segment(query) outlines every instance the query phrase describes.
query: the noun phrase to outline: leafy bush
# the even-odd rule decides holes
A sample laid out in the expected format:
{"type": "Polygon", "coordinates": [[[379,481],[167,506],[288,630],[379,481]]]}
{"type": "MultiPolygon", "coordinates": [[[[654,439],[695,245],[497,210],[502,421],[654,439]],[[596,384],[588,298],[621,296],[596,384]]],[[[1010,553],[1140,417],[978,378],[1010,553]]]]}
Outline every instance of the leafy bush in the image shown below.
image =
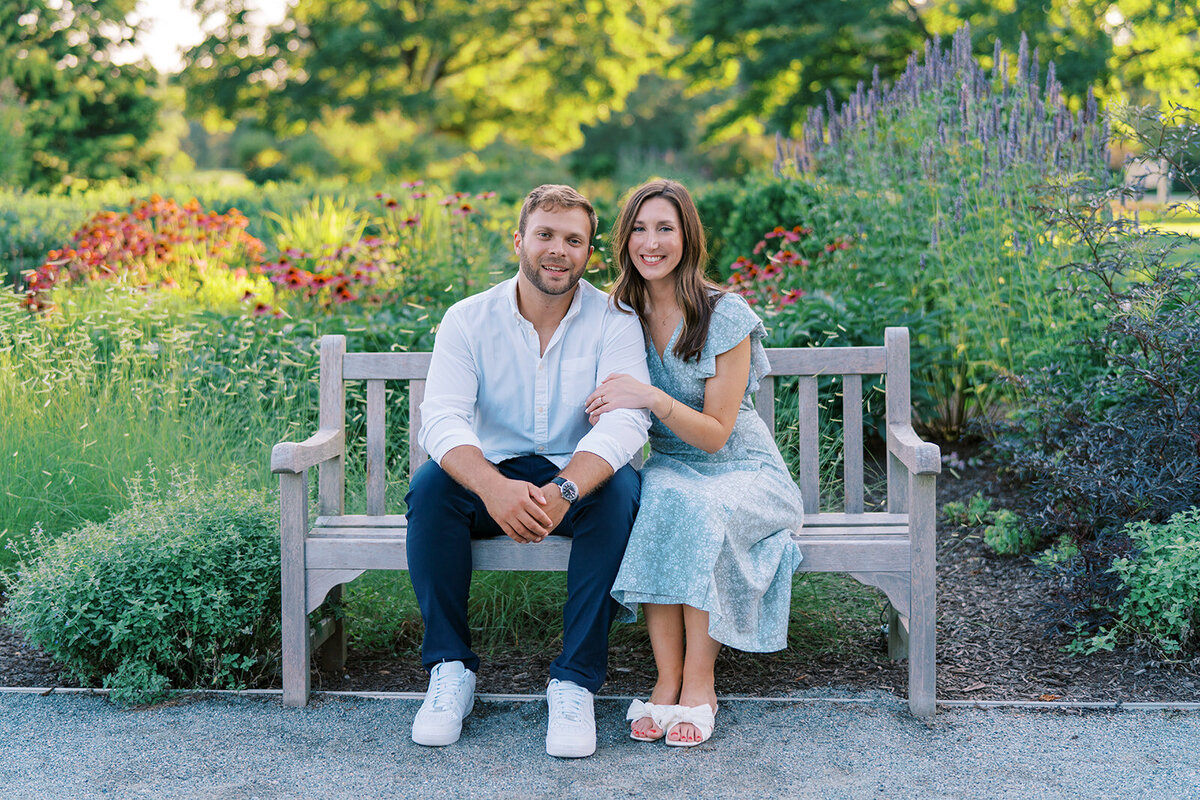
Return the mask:
{"type": "Polygon", "coordinates": [[[1018,516],[1008,509],[994,508],[991,500],[980,492],[972,496],[967,503],[953,501],[945,503],[941,509],[942,518],[951,525],[983,529],[983,539],[986,545],[999,555],[1020,555],[1031,551],[1036,538],[1023,527],[1018,516]]]}
{"type": "Polygon", "coordinates": [[[167,687],[242,688],[268,681],[277,671],[280,597],[277,517],[270,493],[241,490],[231,478],[206,486],[194,476],[177,471],[160,487],[152,468],[146,478],[133,481],[131,506],[102,523],[88,523],[49,544],[39,556],[20,564],[5,610],[14,625],[85,683],[114,689],[114,699],[123,703],[159,700],[167,687]]]}
{"type": "Polygon", "coordinates": [[[1120,641],[1134,641],[1144,643],[1171,659],[1198,651],[1200,624],[1200,508],[1192,508],[1173,515],[1166,523],[1156,524],[1143,521],[1129,524],[1124,531],[1133,544],[1133,556],[1114,560],[1111,570],[1119,577],[1125,596],[1112,627],[1078,643],[1076,648],[1085,651],[1110,650],[1120,641]]]}
{"type": "Polygon", "coordinates": [[[698,212],[706,227],[710,257],[716,273],[724,280],[730,276],[735,260],[751,253],[762,236],[763,227],[777,225],[790,229],[798,225],[811,227],[814,207],[819,204],[822,188],[818,183],[805,180],[780,180],[767,176],[755,175],[741,181],[723,181],[699,188],[694,194],[698,212]]]}
{"type": "MultiPolygon", "coordinates": [[[[999,437],[999,451],[1007,458],[1007,476],[1027,525],[1045,541],[1067,536],[1079,550],[1078,557],[1064,561],[1056,573],[1061,583],[1059,602],[1064,623],[1089,635],[1106,623],[1121,603],[1122,591],[1110,568],[1116,559],[1129,557],[1134,546],[1125,526],[1134,521],[1158,522],[1200,503],[1200,268],[1189,237],[1140,226],[1135,218],[1113,214],[1136,193],[1130,189],[1111,189],[1079,177],[1052,182],[1041,200],[1054,235],[1074,242],[1082,256],[1064,265],[1092,317],[1082,340],[1064,342],[1044,357],[1042,369],[1025,378],[1027,402],[999,437]]],[[[1200,176],[1182,167],[1181,154],[1200,141],[1200,125],[1187,122],[1188,109],[1178,109],[1163,117],[1150,109],[1124,109],[1115,120],[1148,159],[1165,159],[1196,200],[1200,176]]]]}
{"type": "Polygon", "coordinates": [[[1074,297],[1060,290],[1069,277],[1053,269],[1073,243],[1043,235],[1043,222],[1035,211],[1036,187],[1049,175],[1106,175],[1106,132],[1091,98],[1078,116],[1066,108],[1051,64],[1043,87],[1038,74],[1038,58],[1022,39],[1014,73],[1009,72],[1010,59],[997,42],[990,74],[973,57],[969,29],[963,27],[945,52],[937,41],[926,47],[923,63],[916,52],[893,87],[878,81],[860,89],[842,108],[812,109],[801,142],[783,144],[775,168],[791,182],[813,184],[819,201],[799,223],[854,241],[859,272],[852,279],[856,291],[899,299],[905,312],[915,317],[913,375],[917,415],[927,428],[948,439],[960,435],[970,419],[991,416],[1013,390],[996,384],[998,377],[1025,370],[1028,360],[1054,345],[1084,312],[1074,297]]]}
{"type": "Polygon", "coordinates": [[[950,501],[943,504],[940,510],[944,520],[950,525],[976,527],[987,525],[993,514],[992,502],[979,491],[965,503],[958,501],[950,501]]]}
{"type": "Polygon", "coordinates": [[[1017,515],[1012,511],[1005,509],[1000,509],[993,514],[991,523],[984,528],[984,542],[998,554],[1003,555],[1017,555],[1032,551],[1036,538],[1022,526],[1017,515]]]}

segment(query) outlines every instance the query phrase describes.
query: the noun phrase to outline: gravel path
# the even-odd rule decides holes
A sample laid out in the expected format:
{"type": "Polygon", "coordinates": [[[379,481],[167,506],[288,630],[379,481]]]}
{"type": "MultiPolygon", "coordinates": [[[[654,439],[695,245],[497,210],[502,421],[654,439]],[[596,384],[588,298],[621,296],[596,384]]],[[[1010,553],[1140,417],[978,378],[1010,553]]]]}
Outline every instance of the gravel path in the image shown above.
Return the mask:
{"type": "Polygon", "coordinates": [[[432,750],[412,744],[407,735],[418,701],[323,697],[304,709],[283,709],[277,697],[195,697],[143,710],[121,711],[99,696],[0,695],[0,798],[423,798],[638,797],[1003,798],[1200,798],[1200,713],[1148,711],[1061,712],[964,709],[941,710],[931,727],[910,717],[902,701],[881,693],[856,696],[854,704],[801,699],[794,702],[726,701],[719,712],[717,733],[705,747],[688,749],[633,742],[625,734],[625,701],[601,698],[596,704],[600,742],[596,756],[576,761],[557,760],[544,755],[545,702],[490,700],[478,702],[457,746],[432,750]]]}

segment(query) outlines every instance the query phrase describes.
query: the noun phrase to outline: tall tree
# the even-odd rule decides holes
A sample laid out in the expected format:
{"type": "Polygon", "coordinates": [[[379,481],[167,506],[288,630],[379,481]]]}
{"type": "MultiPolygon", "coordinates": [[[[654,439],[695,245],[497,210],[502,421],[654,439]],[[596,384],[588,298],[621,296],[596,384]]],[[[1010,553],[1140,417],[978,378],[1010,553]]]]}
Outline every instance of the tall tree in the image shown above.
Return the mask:
{"type": "Polygon", "coordinates": [[[459,135],[479,147],[502,134],[546,152],[567,152],[581,141],[580,126],[603,119],[620,107],[641,76],[673,53],[668,10],[676,0],[297,0],[287,19],[257,43],[242,0],[197,0],[202,11],[222,13],[226,22],[188,54],[189,68],[184,74],[192,110],[252,113],[278,132],[285,133],[329,108],[347,109],[361,122],[381,110],[399,110],[433,130],[459,135]]]}
{"type": "Polygon", "coordinates": [[[1106,13],[1104,23],[1112,35],[1114,46],[1110,63],[1110,87],[1138,103],[1178,104],[1192,108],[1192,120],[1200,120],[1200,3],[1195,0],[1121,0],[1115,5],[1116,13],[1106,13]]]}
{"type": "Polygon", "coordinates": [[[23,157],[10,163],[4,171],[8,179],[32,188],[53,189],[80,179],[103,179],[141,175],[151,169],[156,155],[145,145],[157,126],[158,103],[151,94],[157,74],[145,64],[115,65],[111,56],[118,47],[133,42],[137,30],[126,22],[138,0],[10,0],[0,5],[0,104],[9,105],[6,116],[16,123],[11,138],[23,157]]]}
{"type": "Polygon", "coordinates": [[[848,98],[859,80],[869,83],[875,66],[886,81],[902,73],[907,55],[935,35],[947,37],[965,23],[970,23],[975,51],[988,64],[996,39],[1015,51],[1023,33],[1038,51],[1041,67],[1054,60],[1058,82],[1078,101],[1093,86],[1105,97],[1123,97],[1144,103],[1182,102],[1196,107],[1200,100],[1194,96],[1200,77],[1200,7],[1198,0],[1049,0],[1043,4],[1006,0],[693,0],[684,28],[691,45],[682,62],[699,90],[717,86],[736,87],[732,100],[716,110],[710,123],[716,132],[752,126],[796,134],[809,106],[823,103],[827,89],[838,101],[848,98]]]}
{"type": "Polygon", "coordinates": [[[1121,98],[1141,104],[1200,103],[1194,92],[1200,79],[1200,4],[1195,0],[1054,0],[1048,3],[1006,3],[995,0],[945,0],[928,4],[925,14],[928,29],[947,36],[966,21],[971,25],[976,52],[986,58],[997,38],[1014,49],[1023,32],[1028,35],[1031,49],[1037,47],[1042,65],[1054,61],[1057,77],[1068,95],[1081,99],[1092,86],[1103,99],[1121,98]]]}
{"type": "Polygon", "coordinates": [[[682,62],[698,89],[737,87],[730,100],[716,110],[709,126],[716,131],[748,125],[784,132],[797,128],[809,106],[823,102],[827,89],[840,99],[850,95],[859,80],[870,83],[873,69],[878,67],[885,79],[902,73],[908,52],[920,47],[926,33],[921,17],[910,3],[882,0],[693,0],[684,29],[693,44],[682,62]]]}

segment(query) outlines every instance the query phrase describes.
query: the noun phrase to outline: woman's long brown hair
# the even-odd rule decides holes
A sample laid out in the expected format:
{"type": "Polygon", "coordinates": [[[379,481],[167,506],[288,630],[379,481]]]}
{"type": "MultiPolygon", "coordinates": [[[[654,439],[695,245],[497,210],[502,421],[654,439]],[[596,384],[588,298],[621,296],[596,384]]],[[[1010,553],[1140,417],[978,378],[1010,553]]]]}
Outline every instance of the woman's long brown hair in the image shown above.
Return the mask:
{"type": "Polygon", "coordinates": [[[707,338],[710,319],[717,300],[723,290],[704,276],[708,258],[705,235],[696,207],[687,189],[680,183],[670,180],[653,180],[634,189],[624,203],[610,238],[610,245],[621,271],[610,295],[620,310],[633,309],[645,328],[650,329],[646,315],[648,296],[646,283],[628,255],[628,246],[635,220],[644,202],[652,197],[662,197],[674,205],[681,221],[683,245],[681,260],[674,271],[676,300],[683,313],[683,327],[672,351],[683,361],[698,358],[707,338]]]}

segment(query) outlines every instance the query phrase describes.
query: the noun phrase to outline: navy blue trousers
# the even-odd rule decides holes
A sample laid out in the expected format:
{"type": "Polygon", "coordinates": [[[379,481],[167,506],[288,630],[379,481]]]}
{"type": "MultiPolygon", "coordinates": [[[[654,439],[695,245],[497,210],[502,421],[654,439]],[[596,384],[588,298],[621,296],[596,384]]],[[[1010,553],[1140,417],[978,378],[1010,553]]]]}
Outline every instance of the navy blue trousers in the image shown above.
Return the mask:
{"type": "MultiPolygon", "coordinates": [[[[471,539],[504,535],[477,495],[457,483],[433,461],[425,462],[413,476],[407,496],[407,552],[409,572],[425,626],[421,662],[428,671],[439,662],[458,660],[476,672],[480,659],[471,649],[467,607],[472,570],[471,539]]],[[[574,503],[552,534],[573,537],[568,569],[568,595],[563,611],[563,650],[550,668],[550,677],[574,682],[595,693],[606,680],[609,629],[619,607],[609,594],[624,553],[640,498],[640,476],[627,464],[602,486],[574,503]]],[[[542,486],[559,473],[557,467],[545,457],[533,455],[509,459],[497,465],[504,476],[542,486]]]]}

